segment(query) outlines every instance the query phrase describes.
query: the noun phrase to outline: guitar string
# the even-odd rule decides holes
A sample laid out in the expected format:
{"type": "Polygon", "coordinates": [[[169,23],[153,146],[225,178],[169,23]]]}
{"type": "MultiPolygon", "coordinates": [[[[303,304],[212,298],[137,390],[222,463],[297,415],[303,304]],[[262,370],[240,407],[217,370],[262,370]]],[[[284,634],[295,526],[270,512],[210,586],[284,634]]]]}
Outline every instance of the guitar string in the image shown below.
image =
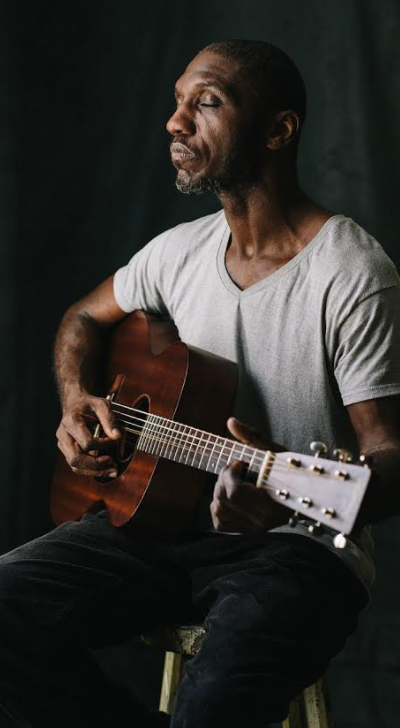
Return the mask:
{"type": "MultiPolygon", "coordinates": [[[[233,441],[229,438],[225,438],[191,426],[184,425],[180,423],[149,413],[149,416],[172,423],[174,426],[165,425],[160,422],[149,421],[147,417],[141,418],[124,413],[124,417],[128,418],[135,424],[140,422],[147,423],[149,428],[155,428],[165,430],[163,434],[172,433],[176,440],[181,436],[185,438],[190,437],[192,446],[195,440],[199,442],[205,442],[203,435],[215,438],[215,442],[207,443],[213,446],[209,449],[221,448],[224,449],[229,447],[230,444],[233,447],[251,448],[254,452],[254,459],[258,459],[260,463],[264,460],[266,451],[261,455],[256,454],[259,449],[252,446],[233,441]],[[175,426],[184,427],[191,427],[189,428],[203,434],[200,436],[191,434],[187,432],[178,431],[175,426]],[[224,443],[218,442],[218,440],[224,440],[224,443]]],[[[136,410],[133,408],[128,408],[142,414],[143,410],[136,410]]],[[[150,432],[144,432],[145,437],[149,436],[150,432]]],[[[207,449],[202,446],[202,450],[207,449]]],[[[127,420],[119,420],[125,422],[127,420]]],[[[121,405],[125,408],[127,406],[121,405]]]]}
{"type": "MultiPolygon", "coordinates": [[[[272,466],[275,472],[282,470],[286,472],[290,471],[292,475],[304,475],[304,471],[296,468],[291,468],[289,463],[283,463],[278,460],[273,462],[272,466]]],[[[150,440],[169,446],[174,439],[169,436],[168,439],[150,433],[145,437],[150,440]]],[[[175,438],[176,445],[172,445],[176,451],[180,449],[181,453],[189,453],[192,449],[192,445],[182,444],[180,438],[175,438]]],[[[331,473],[319,473],[308,470],[306,475],[322,478],[334,479],[331,473]]],[[[125,432],[129,432],[138,435],[142,434],[142,430],[135,430],[128,427],[124,427],[125,432]]],[[[243,461],[253,469],[254,459],[250,457],[249,461],[243,461]]],[[[218,462],[221,458],[222,450],[220,454],[215,453],[215,458],[212,458],[218,462]]],[[[199,456],[199,451],[193,450],[193,458],[199,456]]],[[[205,446],[204,451],[210,451],[210,454],[214,452],[213,448],[206,448],[205,446]]],[[[162,454],[148,452],[148,454],[164,457],[162,454]]],[[[125,438],[130,442],[135,442],[136,438],[125,438]]],[[[258,464],[260,467],[264,461],[263,456],[258,464]]],[[[233,457],[232,460],[243,460],[239,456],[238,458],[233,457]]],[[[200,456],[200,461],[204,456],[204,452],[200,456]]]]}
{"type": "MultiPolygon", "coordinates": [[[[176,428],[164,425],[160,422],[148,421],[148,417],[142,418],[136,417],[124,412],[124,417],[128,417],[134,424],[139,423],[148,424],[148,430],[143,429],[142,433],[138,432],[136,434],[143,434],[146,439],[156,439],[151,431],[151,427],[154,431],[155,428],[165,430],[162,434],[169,437],[172,440],[179,441],[181,437],[186,438],[186,444],[190,437],[190,450],[195,444],[195,440],[198,440],[198,444],[202,443],[202,452],[213,451],[217,454],[231,447],[233,455],[238,454],[233,452],[236,447],[243,449],[242,456],[243,457],[245,447],[250,449],[254,452],[247,458],[254,464],[261,465],[264,461],[266,452],[252,446],[231,440],[232,439],[221,437],[195,427],[183,425],[172,420],[168,420],[157,415],[151,415],[151,417],[170,422],[181,427],[190,427],[190,429],[202,433],[201,436],[193,435],[187,432],[178,431],[176,428]],[[214,442],[208,442],[210,437],[216,438],[214,442]],[[167,433],[172,433],[172,437],[167,433]],[[217,442],[222,440],[225,442],[217,442]],[[257,454],[262,451],[262,454],[257,454]]],[[[276,465],[287,470],[287,465],[277,461],[276,465]]],[[[142,414],[143,410],[134,410],[134,408],[127,408],[142,414]]],[[[127,421],[118,418],[122,423],[127,421]]],[[[164,443],[168,443],[167,439],[164,443]]],[[[125,407],[125,405],[119,405],[125,407]]]]}
{"type": "MultiPolygon", "coordinates": [[[[196,456],[202,458],[207,456],[210,452],[209,461],[211,460],[211,455],[214,455],[212,462],[220,460],[223,455],[224,446],[222,446],[220,451],[215,450],[214,447],[209,447],[203,446],[199,452],[196,445],[193,450],[193,443],[182,443],[181,438],[162,435],[162,437],[152,433],[145,433],[146,440],[169,446],[175,449],[175,455],[177,450],[181,450],[181,454],[187,452],[189,455],[192,450],[193,460],[196,456]]],[[[257,471],[264,461],[266,455],[257,458],[257,463],[255,457],[249,457],[245,460],[243,460],[244,453],[240,454],[231,453],[228,459],[244,461],[252,470],[254,465],[258,465],[257,471]]],[[[274,469],[283,470],[287,472],[290,467],[288,463],[283,463],[278,460],[273,462],[274,469]]],[[[139,435],[143,434],[143,430],[135,430],[128,427],[124,427],[124,431],[139,435]]],[[[131,438],[125,437],[129,443],[135,443],[136,437],[131,438]]],[[[149,450],[148,453],[160,457],[166,457],[161,453],[153,453],[149,450]]],[[[298,473],[299,471],[293,469],[292,473],[298,473]]],[[[240,443],[234,443],[241,447],[240,443]]],[[[314,474],[310,471],[310,475],[314,474]]]]}
{"type": "MultiPolygon", "coordinates": [[[[175,428],[176,426],[183,427],[188,427],[190,430],[202,433],[200,437],[196,435],[190,435],[193,440],[198,439],[199,441],[203,439],[202,435],[213,437],[220,440],[225,440],[233,445],[242,445],[240,443],[228,438],[210,433],[204,430],[168,419],[152,413],[145,413],[141,410],[137,410],[133,408],[127,408],[133,411],[143,414],[147,414],[147,417],[139,417],[131,415],[127,412],[122,414],[133,421],[147,423],[151,426],[161,428],[168,431],[172,431],[176,434],[180,434],[184,436],[189,436],[188,432],[178,432],[175,428]],[[150,417],[156,418],[160,422],[148,421],[150,417]],[[171,423],[173,426],[162,424],[163,420],[165,422],[171,423]]],[[[246,447],[250,447],[254,450],[258,450],[254,446],[246,445],[246,447]]],[[[117,406],[126,408],[125,404],[120,406],[117,402],[117,406]]],[[[114,408],[114,412],[118,413],[114,408]]]]}
{"type": "MultiPolygon", "coordinates": [[[[176,426],[183,427],[188,427],[194,431],[200,432],[205,435],[220,439],[225,439],[235,445],[240,445],[240,443],[234,441],[229,438],[224,438],[223,436],[215,435],[204,430],[168,419],[152,413],[145,413],[141,410],[136,410],[133,408],[128,408],[141,414],[147,414],[147,417],[139,417],[131,415],[128,413],[121,413],[125,417],[133,421],[146,423],[148,422],[149,426],[156,426],[165,430],[172,431],[176,434],[181,434],[185,436],[189,435],[189,433],[179,432],[175,428],[176,426]],[[160,422],[149,421],[149,417],[156,418],[160,422]],[[170,427],[172,426],[162,424],[162,421],[170,423],[175,426],[175,427],[170,427]]],[[[194,439],[202,440],[203,436],[191,435],[190,436],[194,439]]],[[[252,447],[253,449],[257,449],[252,446],[248,445],[248,447],[252,447]]],[[[113,407],[114,412],[118,413],[113,407]]],[[[116,405],[125,407],[124,405],[116,405]]]]}
{"type": "MultiPolygon", "coordinates": [[[[223,453],[224,447],[220,446],[220,451],[215,449],[214,447],[208,447],[205,445],[200,449],[198,449],[198,444],[183,442],[180,437],[174,437],[163,433],[159,435],[149,432],[144,433],[144,437],[148,440],[172,447],[176,450],[192,452],[193,456],[205,457],[207,453],[214,454],[216,460],[220,460],[223,453]]],[[[136,430],[130,427],[124,427],[124,431],[139,436],[143,433],[143,430],[136,430]]],[[[265,457],[258,457],[258,464],[261,465],[265,457]]],[[[136,438],[125,438],[131,443],[135,442],[136,438]]],[[[247,458],[253,462],[254,464],[255,458],[247,458]]],[[[124,420],[118,419],[119,422],[124,424],[124,420]]],[[[148,453],[152,455],[157,453],[148,453]]],[[[236,444],[240,447],[240,443],[236,444]]],[[[131,423],[125,423],[129,425],[131,423]]],[[[233,459],[239,459],[238,457],[233,459]]]]}
{"type": "MultiPolygon", "coordinates": [[[[201,443],[206,441],[206,446],[202,445],[202,451],[207,453],[207,449],[215,450],[215,448],[221,448],[221,454],[227,448],[231,447],[232,451],[237,447],[243,447],[242,457],[244,454],[244,449],[249,448],[253,451],[253,455],[249,459],[253,465],[256,461],[261,465],[264,461],[267,450],[262,450],[251,445],[245,444],[235,441],[228,437],[219,436],[204,430],[188,425],[151,413],[144,413],[144,411],[116,402],[110,402],[112,409],[117,413],[115,407],[123,408],[133,412],[147,415],[147,417],[141,418],[131,415],[127,412],[123,414],[135,423],[138,422],[148,423],[150,428],[156,428],[166,430],[166,436],[170,431],[174,436],[178,435],[178,441],[180,437],[190,438],[190,450],[194,444],[195,439],[201,443]],[[176,426],[181,427],[188,428],[193,431],[200,432],[200,437],[187,432],[177,431],[176,426]],[[162,421],[171,423],[173,427],[164,425],[163,426],[162,421]],[[149,417],[153,417],[153,421],[148,422],[149,417]],[[155,417],[160,422],[154,422],[155,417]],[[210,437],[215,438],[210,443],[210,437]],[[212,447],[208,448],[209,443],[212,447]],[[223,440],[223,443],[217,441],[223,440]]],[[[289,463],[283,463],[279,460],[274,462],[274,467],[282,467],[287,471],[289,463]]],[[[330,473],[320,473],[310,470],[313,475],[331,477],[330,473]]],[[[146,431],[144,435],[146,439],[153,437],[151,431],[146,431]]],[[[314,460],[318,456],[303,455],[303,457],[314,460]]],[[[348,467],[348,464],[339,463],[348,467]]],[[[291,472],[296,472],[294,467],[291,472]]],[[[302,472],[300,468],[297,472],[302,472]]],[[[137,432],[139,435],[143,433],[137,432]]],[[[321,459],[326,461],[326,458],[321,459]]]]}
{"type": "MultiPolygon", "coordinates": [[[[289,503],[295,499],[288,492],[287,499],[275,501],[294,511],[298,510],[300,512],[307,518],[308,517],[313,518],[312,514],[315,510],[317,513],[313,520],[318,520],[325,525],[332,528],[334,530],[340,530],[334,528],[332,524],[337,520],[338,520],[336,515],[332,516],[329,520],[323,518],[320,512],[323,503],[317,505],[314,503],[306,509],[296,502],[289,503]]],[[[262,489],[278,495],[277,491],[280,490],[281,482],[272,477],[268,477],[268,481],[264,481],[261,486],[262,489]]],[[[132,431],[139,435],[140,431],[132,431]]],[[[297,492],[294,494],[298,497],[299,493],[297,492]]],[[[343,524],[341,524],[340,529],[342,529],[343,524]]],[[[161,438],[153,438],[156,439],[161,440],[161,438]]],[[[165,440],[162,442],[169,442],[165,440]]],[[[180,449],[186,450],[181,447],[180,449]]]]}
{"type": "MultiPolygon", "coordinates": [[[[267,450],[262,450],[251,445],[246,444],[218,435],[162,417],[158,415],[149,413],[147,417],[141,418],[124,413],[124,417],[128,417],[133,424],[140,423],[148,424],[148,429],[135,432],[137,435],[144,434],[145,439],[156,439],[154,435],[154,430],[165,430],[161,434],[169,439],[164,440],[165,444],[174,441],[179,441],[183,438],[186,438],[185,446],[189,443],[189,450],[195,445],[195,440],[198,440],[198,446],[201,442],[201,449],[203,453],[210,451],[222,454],[224,450],[231,448],[232,452],[232,459],[242,459],[245,454],[244,450],[248,448],[252,451],[252,455],[247,457],[251,463],[261,465],[264,461],[267,450]],[[187,432],[177,430],[175,426],[187,428],[188,426],[192,431],[201,432],[200,436],[194,435],[187,432]],[[149,416],[172,423],[173,427],[164,425],[160,422],[148,421],[149,416]],[[242,448],[243,451],[238,458],[234,456],[239,454],[234,452],[235,448],[242,448]],[[214,440],[210,441],[211,436],[214,440]]],[[[274,462],[274,467],[280,467],[287,470],[291,463],[284,463],[279,459],[274,462]]],[[[118,403],[111,403],[113,404],[143,414],[143,410],[137,410],[118,403]]],[[[310,471],[313,475],[324,476],[329,476],[329,473],[321,473],[310,471]]],[[[310,455],[302,455],[313,462],[316,458],[310,455]]],[[[116,418],[120,421],[129,424],[126,419],[116,418]]],[[[292,472],[302,472],[300,468],[299,470],[293,468],[292,472]]]]}

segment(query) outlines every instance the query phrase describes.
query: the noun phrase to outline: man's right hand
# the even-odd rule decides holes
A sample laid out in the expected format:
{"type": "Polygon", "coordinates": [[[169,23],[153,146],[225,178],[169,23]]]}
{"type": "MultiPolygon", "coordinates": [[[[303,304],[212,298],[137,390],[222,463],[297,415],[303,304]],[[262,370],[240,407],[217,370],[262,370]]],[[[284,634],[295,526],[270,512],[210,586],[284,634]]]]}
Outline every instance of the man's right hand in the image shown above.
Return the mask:
{"type": "Polygon", "coordinates": [[[74,473],[95,477],[117,477],[117,467],[110,454],[104,451],[112,450],[112,445],[121,438],[121,434],[115,423],[110,404],[106,399],[84,394],[70,399],[65,403],[63,416],[56,434],[59,449],[61,450],[74,473]],[[105,436],[95,438],[89,427],[90,420],[95,424],[99,423],[105,436]]]}

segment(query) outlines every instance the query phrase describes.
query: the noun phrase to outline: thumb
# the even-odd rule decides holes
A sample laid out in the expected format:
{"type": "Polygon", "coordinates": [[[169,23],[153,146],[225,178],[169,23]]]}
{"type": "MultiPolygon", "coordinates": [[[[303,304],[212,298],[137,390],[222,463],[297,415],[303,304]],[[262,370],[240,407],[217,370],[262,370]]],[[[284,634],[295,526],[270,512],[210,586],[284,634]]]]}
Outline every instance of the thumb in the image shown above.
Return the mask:
{"type": "Polygon", "coordinates": [[[106,399],[96,398],[91,403],[92,408],[95,412],[106,436],[107,436],[114,440],[120,438],[121,434],[116,425],[112,411],[109,403],[106,399]]]}
{"type": "Polygon", "coordinates": [[[244,444],[264,449],[268,447],[266,440],[259,431],[252,427],[243,423],[234,417],[230,417],[227,422],[228,429],[235,438],[244,444]]]}

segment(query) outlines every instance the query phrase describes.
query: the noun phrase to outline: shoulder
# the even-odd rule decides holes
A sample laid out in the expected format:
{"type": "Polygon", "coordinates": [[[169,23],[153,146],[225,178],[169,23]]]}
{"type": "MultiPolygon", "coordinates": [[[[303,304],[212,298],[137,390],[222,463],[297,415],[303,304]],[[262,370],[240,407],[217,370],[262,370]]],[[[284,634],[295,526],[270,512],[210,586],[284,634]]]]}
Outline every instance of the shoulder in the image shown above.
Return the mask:
{"type": "Polygon", "coordinates": [[[181,223],[169,229],[157,237],[162,239],[162,241],[168,249],[181,250],[184,252],[206,242],[213,243],[220,234],[225,229],[226,221],[223,209],[218,212],[204,216],[188,222],[181,223]]]}
{"type": "Polygon", "coordinates": [[[400,281],[395,265],[375,238],[352,219],[338,214],[329,220],[326,231],[317,245],[312,252],[310,264],[310,271],[315,279],[323,286],[325,293],[335,305],[346,308],[351,305],[355,305],[375,293],[394,287],[400,290],[400,281]]]}

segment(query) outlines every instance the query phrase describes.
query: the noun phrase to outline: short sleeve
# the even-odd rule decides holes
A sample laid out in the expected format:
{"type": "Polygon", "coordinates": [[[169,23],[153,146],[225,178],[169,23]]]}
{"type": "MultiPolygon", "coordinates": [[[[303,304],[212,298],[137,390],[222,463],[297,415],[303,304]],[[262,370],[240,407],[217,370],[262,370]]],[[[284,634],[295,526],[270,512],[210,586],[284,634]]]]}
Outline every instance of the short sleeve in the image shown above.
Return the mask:
{"type": "Polygon", "coordinates": [[[334,374],[345,406],[360,401],[398,394],[400,394],[400,289],[396,286],[392,286],[370,295],[356,305],[340,326],[334,360],[334,374]]]}
{"type": "Polygon", "coordinates": [[[137,308],[156,315],[168,315],[168,309],[165,293],[163,289],[162,260],[163,252],[170,230],[162,233],[153,239],[133,256],[128,264],[116,271],[113,282],[115,299],[122,310],[129,313],[137,308]]]}

